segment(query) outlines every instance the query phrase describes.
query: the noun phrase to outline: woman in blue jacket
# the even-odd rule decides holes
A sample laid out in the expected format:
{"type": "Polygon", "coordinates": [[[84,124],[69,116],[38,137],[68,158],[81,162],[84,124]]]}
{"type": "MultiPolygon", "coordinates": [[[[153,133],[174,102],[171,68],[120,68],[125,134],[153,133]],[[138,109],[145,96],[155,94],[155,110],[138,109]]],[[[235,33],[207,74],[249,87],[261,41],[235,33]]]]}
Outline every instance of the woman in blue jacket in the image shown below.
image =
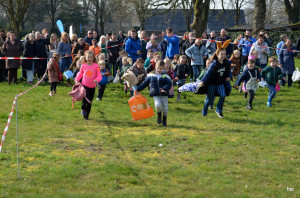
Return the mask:
{"type": "MultiPolygon", "coordinates": [[[[288,77],[288,87],[291,87],[292,85],[292,77],[293,73],[295,70],[295,66],[294,57],[298,55],[297,54],[295,46],[292,45],[292,43],[291,39],[287,39],[285,43],[286,44],[283,44],[281,49],[280,50],[278,60],[279,58],[279,66],[281,67],[282,71],[284,74],[285,79],[287,79],[287,75],[288,77]]],[[[285,86],[286,80],[283,80],[281,82],[282,87],[283,86],[285,86]]]]}
{"type": "Polygon", "coordinates": [[[160,60],[156,62],[156,70],[148,75],[143,83],[139,86],[138,85],[137,91],[140,91],[144,89],[149,85],[150,85],[150,96],[153,97],[155,105],[155,109],[156,109],[158,115],[157,122],[159,124],[161,124],[161,119],[162,113],[163,111],[163,126],[167,126],[168,103],[168,99],[169,91],[172,85],[172,83],[171,79],[167,74],[163,73],[165,63],[161,60],[160,60]]]}
{"type": "Polygon", "coordinates": [[[203,45],[202,46],[202,42],[200,39],[196,39],[195,44],[193,45],[185,51],[186,55],[191,59],[191,63],[193,70],[193,79],[195,83],[197,79],[201,72],[201,68],[204,65],[203,60],[208,54],[208,52],[207,48],[203,45]]]}
{"type": "Polygon", "coordinates": [[[142,53],[142,48],[140,44],[140,40],[137,36],[137,31],[133,29],[132,31],[131,29],[131,35],[126,42],[125,46],[125,50],[128,54],[128,55],[132,60],[132,64],[139,58],[140,58],[143,52],[142,53]]]}
{"type": "MultiPolygon", "coordinates": [[[[64,32],[63,32],[61,37],[61,41],[59,43],[58,48],[58,52],[61,56],[62,57],[60,63],[60,70],[63,74],[65,70],[69,68],[72,62],[71,49],[71,45],[69,40],[69,36],[68,33],[64,32]]],[[[70,79],[67,79],[67,86],[70,86],[70,79]]],[[[63,80],[62,81],[63,83],[63,80]]]]}

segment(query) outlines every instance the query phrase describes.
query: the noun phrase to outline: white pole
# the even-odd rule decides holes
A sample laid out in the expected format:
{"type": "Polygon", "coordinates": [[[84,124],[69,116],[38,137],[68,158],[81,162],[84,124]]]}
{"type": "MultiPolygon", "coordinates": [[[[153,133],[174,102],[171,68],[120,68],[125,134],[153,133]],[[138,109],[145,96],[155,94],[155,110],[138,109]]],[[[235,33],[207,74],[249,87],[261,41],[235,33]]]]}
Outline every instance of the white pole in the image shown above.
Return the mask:
{"type": "Polygon", "coordinates": [[[18,176],[17,174],[18,177],[18,181],[19,179],[19,154],[18,139],[18,115],[17,104],[17,100],[18,94],[16,97],[16,129],[17,143],[17,158],[18,172],[18,176]]]}

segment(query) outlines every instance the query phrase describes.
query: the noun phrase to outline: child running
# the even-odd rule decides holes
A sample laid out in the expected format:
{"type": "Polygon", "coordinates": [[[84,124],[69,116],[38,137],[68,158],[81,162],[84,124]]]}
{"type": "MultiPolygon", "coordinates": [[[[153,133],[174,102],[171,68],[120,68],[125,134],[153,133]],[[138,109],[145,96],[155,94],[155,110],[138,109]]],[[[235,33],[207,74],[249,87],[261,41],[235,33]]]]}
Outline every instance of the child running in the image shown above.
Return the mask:
{"type": "Polygon", "coordinates": [[[85,54],[83,63],[80,70],[75,79],[77,84],[82,78],[82,84],[84,87],[86,91],[86,98],[90,101],[88,101],[84,98],[83,97],[82,103],[81,112],[84,118],[84,119],[88,120],[91,109],[91,103],[93,99],[95,92],[95,88],[100,81],[101,81],[102,77],[98,64],[96,63],[96,59],[92,51],[86,51],[85,54]]]}
{"type": "Polygon", "coordinates": [[[262,82],[265,78],[266,83],[267,81],[267,86],[269,89],[269,93],[268,97],[267,106],[270,107],[272,106],[271,103],[274,98],[275,97],[277,92],[275,88],[276,84],[277,84],[279,79],[284,79],[285,81],[285,78],[283,78],[284,73],[283,75],[281,68],[278,67],[278,61],[275,57],[271,57],[269,58],[270,66],[268,66],[262,70],[262,82]]]}
{"type": "Polygon", "coordinates": [[[98,62],[100,69],[100,70],[102,77],[101,81],[98,84],[98,90],[97,101],[101,101],[102,100],[103,96],[106,86],[109,82],[107,76],[111,76],[111,75],[108,69],[106,69],[106,65],[105,61],[102,60],[98,62]]]}
{"type": "Polygon", "coordinates": [[[238,81],[238,87],[243,81],[249,94],[249,97],[248,104],[246,107],[246,109],[251,110],[253,109],[252,103],[254,98],[254,95],[258,87],[258,83],[260,80],[260,74],[258,68],[255,67],[255,62],[253,59],[249,59],[248,62],[247,67],[243,73],[242,74],[238,81]]]}
{"type": "Polygon", "coordinates": [[[50,83],[50,91],[49,96],[52,97],[55,93],[56,95],[56,89],[57,83],[58,83],[60,79],[59,78],[59,72],[60,72],[59,68],[58,63],[61,57],[60,54],[56,53],[53,53],[53,59],[50,60],[47,66],[49,79],[50,83]]]}
{"type": "Polygon", "coordinates": [[[137,87],[137,91],[140,91],[144,89],[149,85],[150,85],[150,96],[153,97],[158,117],[157,118],[157,123],[159,124],[163,123],[163,126],[167,126],[168,105],[168,99],[169,89],[171,88],[172,82],[170,78],[167,74],[163,73],[165,64],[163,61],[159,60],[156,64],[156,69],[148,75],[144,82],[139,86],[137,87]],[[163,112],[163,120],[161,120],[162,114],[163,112]]]}

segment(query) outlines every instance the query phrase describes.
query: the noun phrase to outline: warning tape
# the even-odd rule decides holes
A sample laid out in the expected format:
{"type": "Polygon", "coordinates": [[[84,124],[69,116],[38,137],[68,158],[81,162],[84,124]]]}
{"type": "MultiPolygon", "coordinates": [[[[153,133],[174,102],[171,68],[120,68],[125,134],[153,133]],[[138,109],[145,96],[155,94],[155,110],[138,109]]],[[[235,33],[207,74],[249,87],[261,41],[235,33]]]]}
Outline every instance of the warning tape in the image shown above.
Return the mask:
{"type": "Polygon", "coordinates": [[[17,98],[25,94],[33,89],[41,83],[45,77],[47,73],[47,69],[46,71],[42,78],[31,88],[17,95],[14,100],[10,114],[5,128],[4,131],[3,135],[2,136],[0,147],[0,153],[1,153],[4,141],[10,124],[13,113],[17,98]]]}
{"type": "Polygon", "coordinates": [[[4,130],[4,132],[1,140],[0,149],[0,153],[2,150],[2,148],[6,135],[7,132],[10,124],[14,109],[15,103],[16,105],[17,95],[14,100],[10,114],[8,119],[7,124],[4,130]]]}

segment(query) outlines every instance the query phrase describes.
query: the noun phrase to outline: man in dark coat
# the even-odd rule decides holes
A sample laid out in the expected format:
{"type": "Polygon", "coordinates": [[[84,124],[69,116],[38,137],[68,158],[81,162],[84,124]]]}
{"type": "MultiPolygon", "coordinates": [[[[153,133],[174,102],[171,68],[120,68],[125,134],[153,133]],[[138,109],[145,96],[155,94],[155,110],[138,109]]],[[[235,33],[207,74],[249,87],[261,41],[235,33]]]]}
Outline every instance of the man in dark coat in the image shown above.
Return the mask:
{"type": "Polygon", "coordinates": [[[111,69],[113,69],[113,76],[115,76],[118,70],[116,62],[119,55],[119,42],[117,41],[117,37],[115,33],[112,33],[112,40],[108,42],[107,48],[108,60],[110,73],[111,73],[111,69]]]}

